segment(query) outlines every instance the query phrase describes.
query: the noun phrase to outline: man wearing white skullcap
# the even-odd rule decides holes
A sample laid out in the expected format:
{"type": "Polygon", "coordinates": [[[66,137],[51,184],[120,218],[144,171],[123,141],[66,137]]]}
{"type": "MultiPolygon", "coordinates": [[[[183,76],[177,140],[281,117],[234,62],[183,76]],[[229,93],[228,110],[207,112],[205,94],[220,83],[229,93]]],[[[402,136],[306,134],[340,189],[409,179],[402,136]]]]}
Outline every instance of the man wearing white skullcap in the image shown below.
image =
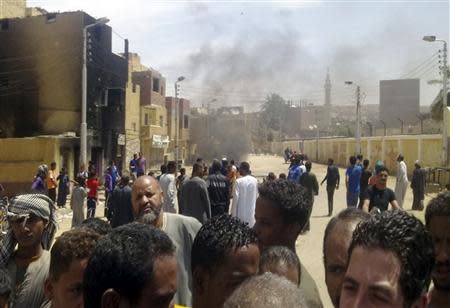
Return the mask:
{"type": "Polygon", "coordinates": [[[48,251],[53,240],[56,230],[56,221],[54,204],[52,200],[45,195],[39,194],[27,194],[23,195],[19,195],[11,199],[8,207],[7,216],[9,224],[9,229],[0,248],[0,267],[5,267],[11,280],[12,292],[10,299],[10,307],[18,308],[27,307],[40,307],[45,300],[44,290],[43,286],[49,272],[50,254],[48,251]]]}

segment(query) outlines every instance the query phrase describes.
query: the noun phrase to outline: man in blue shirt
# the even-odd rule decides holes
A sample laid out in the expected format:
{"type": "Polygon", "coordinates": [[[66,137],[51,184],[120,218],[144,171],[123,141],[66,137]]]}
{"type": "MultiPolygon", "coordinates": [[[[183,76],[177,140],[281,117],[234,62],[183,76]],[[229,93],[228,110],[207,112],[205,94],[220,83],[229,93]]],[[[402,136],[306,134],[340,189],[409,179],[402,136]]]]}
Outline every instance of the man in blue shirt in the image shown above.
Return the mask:
{"type": "Polygon", "coordinates": [[[349,158],[350,164],[346,171],[346,177],[347,199],[347,207],[357,207],[360,191],[360,180],[362,172],[361,166],[357,165],[356,162],[357,160],[355,156],[352,156],[349,158]]]}
{"type": "Polygon", "coordinates": [[[138,158],[138,157],[136,153],[135,153],[129,163],[130,174],[131,174],[133,179],[134,181],[137,177],[138,158]]]}
{"type": "Polygon", "coordinates": [[[300,166],[300,158],[297,154],[293,159],[293,163],[289,170],[287,179],[294,182],[299,183],[299,180],[303,172],[300,166]]]}

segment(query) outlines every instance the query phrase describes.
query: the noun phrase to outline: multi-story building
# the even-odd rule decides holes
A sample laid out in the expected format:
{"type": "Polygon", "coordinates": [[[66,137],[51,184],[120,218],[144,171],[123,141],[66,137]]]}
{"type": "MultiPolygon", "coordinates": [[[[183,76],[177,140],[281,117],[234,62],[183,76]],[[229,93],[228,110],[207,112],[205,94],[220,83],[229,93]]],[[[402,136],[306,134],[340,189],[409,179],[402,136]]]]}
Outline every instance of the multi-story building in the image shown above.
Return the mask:
{"type": "Polygon", "coordinates": [[[148,167],[155,167],[167,160],[169,155],[167,151],[169,146],[167,111],[165,101],[165,94],[166,82],[164,77],[156,70],[140,65],[138,65],[136,69],[132,74],[133,82],[140,86],[140,138],[141,150],[148,163],[148,167]]]}
{"type": "MultiPolygon", "coordinates": [[[[0,137],[6,138],[67,134],[74,136],[80,134],[83,54],[83,28],[96,22],[93,17],[81,11],[62,13],[48,13],[44,15],[24,18],[13,18],[0,20],[2,26],[0,30],[0,69],[2,73],[0,77],[0,137]]],[[[122,165],[124,150],[124,105],[128,66],[126,57],[114,54],[111,50],[111,28],[106,25],[98,25],[90,28],[88,32],[87,93],[88,159],[95,163],[100,174],[107,160],[115,160],[117,165],[122,165]]],[[[74,170],[79,170],[78,159],[80,151],[77,141],[70,150],[74,152],[74,170]]]]}
{"type": "Polygon", "coordinates": [[[0,19],[11,18],[18,18],[34,16],[45,14],[47,13],[45,10],[37,7],[27,7],[26,0],[0,0],[0,19]]]}

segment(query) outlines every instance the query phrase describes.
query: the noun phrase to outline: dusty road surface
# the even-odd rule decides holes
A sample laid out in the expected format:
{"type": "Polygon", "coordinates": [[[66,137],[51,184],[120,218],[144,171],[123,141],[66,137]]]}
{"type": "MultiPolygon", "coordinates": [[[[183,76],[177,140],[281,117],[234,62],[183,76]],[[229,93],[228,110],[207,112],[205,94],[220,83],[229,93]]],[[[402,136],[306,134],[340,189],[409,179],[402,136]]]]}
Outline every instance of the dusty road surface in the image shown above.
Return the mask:
{"type": "MultiPolygon", "coordinates": [[[[325,186],[320,186],[319,196],[316,196],[311,219],[311,230],[307,234],[300,236],[297,242],[297,251],[302,262],[315,280],[325,307],[332,307],[325,285],[322,249],[323,236],[326,225],[330,219],[328,216],[327,201],[325,186]]],[[[287,173],[288,166],[281,156],[257,155],[250,155],[247,159],[251,166],[252,174],[260,180],[270,172],[274,172],[277,176],[281,173],[287,173]]],[[[345,190],[345,173],[344,169],[340,169],[341,181],[341,188],[335,192],[334,215],[346,207],[345,190]]],[[[72,214],[70,209],[58,209],[58,218],[60,227],[57,234],[58,235],[65,231],[70,229],[72,214]]],[[[319,182],[323,179],[326,173],[326,166],[313,163],[312,172],[315,173],[319,182]]],[[[99,205],[97,206],[96,217],[103,217],[104,209],[104,198],[101,192],[99,199],[99,205]]],[[[412,203],[412,191],[408,189],[405,202],[405,209],[410,211],[412,203]]],[[[395,184],[395,177],[391,177],[388,181],[389,186],[393,188],[395,184]]],[[[413,214],[423,219],[423,212],[412,211],[413,214]]],[[[426,196],[426,204],[432,196],[426,196]]]]}

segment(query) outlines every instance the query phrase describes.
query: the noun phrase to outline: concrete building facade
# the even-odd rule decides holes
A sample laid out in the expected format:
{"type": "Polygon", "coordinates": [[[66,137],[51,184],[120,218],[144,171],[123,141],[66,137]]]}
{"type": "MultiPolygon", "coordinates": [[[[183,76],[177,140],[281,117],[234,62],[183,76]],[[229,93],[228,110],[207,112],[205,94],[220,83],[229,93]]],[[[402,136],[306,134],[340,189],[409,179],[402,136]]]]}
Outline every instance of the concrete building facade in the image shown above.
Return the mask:
{"type": "MultiPolygon", "coordinates": [[[[39,135],[60,135],[69,132],[79,135],[81,115],[81,82],[83,37],[82,33],[85,26],[95,22],[94,18],[82,11],[63,13],[49,13],[45,15],[23,18],[4,19],[0,21],[6,25],[0,32],[0,60],[0,70],[2,74],[0,80],[0,137],[5,138],[27,137],[39,135]]],[[[111,28],[106,25],[98,25],[89,30],[89,56],[87,64],[87,115],[88,137],[88,159],[94,162],[100,175],[107,160],[115,160],[117,165],[121,166],[124,154],[124,144],[119,144],[124,134],[124,124],[125,112],[124,107],[128,65],[127,58],[111,53],[111,28]]],[[[75,149],[75,169],[78,169],[79,147],[75,149]]]]}

